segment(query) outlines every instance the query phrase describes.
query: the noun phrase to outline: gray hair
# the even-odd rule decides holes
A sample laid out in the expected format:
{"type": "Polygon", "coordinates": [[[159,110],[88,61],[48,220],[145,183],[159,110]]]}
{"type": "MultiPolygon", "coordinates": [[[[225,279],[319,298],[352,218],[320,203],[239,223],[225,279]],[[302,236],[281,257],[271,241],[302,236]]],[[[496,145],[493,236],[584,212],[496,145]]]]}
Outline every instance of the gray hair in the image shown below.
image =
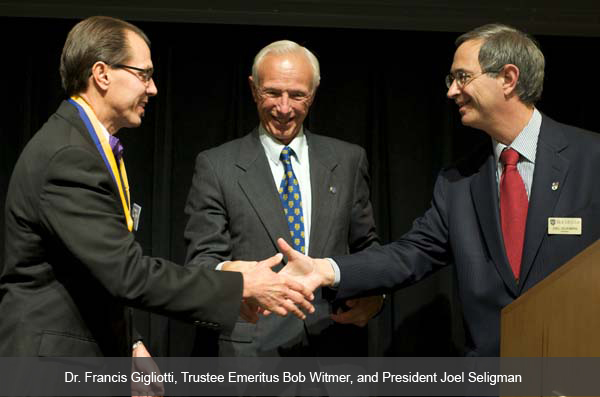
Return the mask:
{"type": "Polygon", "coordinates": [[[82,20],[72,28],[67,37],[60,59],[60,73],[63,87],[68,97],[86,91],[92,67],[98,60],[112,65],[126,62],[131,55],[127,39],[126,32],[131,31],[141,37],[150,48],[150,41],[141,29],[123,20],[104,16],[94,16],[82,20]]]}
{"type": "Polygon", "coordinates": [[[501,24],[487,24],[472,30],[458,37],[455,43],[457,47],[468,40],[483,40],[478,57],[482,72],[494,73],[500,71],[505,64],[513,64],[518,67],[520,73],[516,88],[516,93],[522,102],[529,105],[533,105],[540,99],[543,87],[545,60],[537,42],[530,36],[512,27],[501,24]]]}
{"type": "Polygon", "coordinates": [[[294,53],[304,54],[309,62],[313,70],[312,89],[314,93],[320,82],[320,69],[319,62],[315,55],[308,49],[292,41],[286,40],[280,40],[272,43],[261,49],[255,57],[252,67],[252,75],[255,86],[258,87],[259,79],[258,69],[261,63],[266,56],[271,54],[274,55],[280,55],[294,53]]]}

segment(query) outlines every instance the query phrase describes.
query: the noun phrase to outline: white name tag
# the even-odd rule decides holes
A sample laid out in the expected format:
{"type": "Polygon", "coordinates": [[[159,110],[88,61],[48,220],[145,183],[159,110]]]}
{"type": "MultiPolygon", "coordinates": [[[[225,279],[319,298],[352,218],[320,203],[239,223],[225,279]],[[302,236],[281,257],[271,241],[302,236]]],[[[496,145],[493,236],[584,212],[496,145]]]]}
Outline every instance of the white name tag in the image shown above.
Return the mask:
{"type": "Polygon", "coordinates": [[[548,220],[548,234],[551,235],[555,234],[564,235],[582,235],[582,218],[571,218],[553,217],[549,217],[548,220]]]}
{"type": "Polygon", "coordinates": [[[139,221],[142,208],[141,206],[135,203],[134,203],[132,208],[131,210],[131,214],[133,221],[133,226],[134,232],[138,230],[139,221]]]}

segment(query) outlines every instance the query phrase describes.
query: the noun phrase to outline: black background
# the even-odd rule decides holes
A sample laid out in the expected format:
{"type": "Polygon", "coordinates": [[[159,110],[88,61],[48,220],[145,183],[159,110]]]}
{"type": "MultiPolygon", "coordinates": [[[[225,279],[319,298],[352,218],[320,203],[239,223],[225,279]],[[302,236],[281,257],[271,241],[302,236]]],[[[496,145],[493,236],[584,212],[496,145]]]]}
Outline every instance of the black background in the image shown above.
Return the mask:
{"type": "MultiPolygon", "coordinates": [[[[489,138],[483,133],[461,126],[454,104],[445,98],[444,78],[452,61],[454,42],[460,31],[451,31],[452,22],[441,29],[378,29],[374,18],[369,28],[339,27],[338,19],[324,20],[317,26],[301,21],[278,27],[274,19],[259,25],[239,15],[236,24],[188,22],[185,18],[149,18],[155,21],[134,21],[151,39],[158,96],[150,101],[142,127],[118,132],[123,142],[133,201],[142,206],[140,229],[135,235],[147,255],[167,257],[181,264],[184,258],[183,229],[186,223],[183,210],[192,175],[196,153],[248,133],[258,122],[247,81],[254,54],[265,45],[279,39],[291,39],[311,49],[320,60],[322,80],[315,101],[304,124],[312,131],[356,143],[367,149],[370,165],[373,203],[380,237],[385,242],[398,238],[428,206],[435,177],[441,168],[469,152],[476,144],[489,138]]],[[[66,35],[77,19],[32,17],[38,13],[5,8],[0,17],[0,51],[1,111],[0,200],[2,208],[12,168],[22,148],[63,99],[58,70],[59,57],[66,35]]],[[[457,354],[464,339],[459,303],[455,300],[452,270],[447,268],[418,284],[390,295],[384,313],[370,324],[370,354],[396,356],[440,356],[457,354]]],[[[590,60],[600,47],[597,29],[583,23],[569,33],[567,28],[577,26],[577,19],[549,20],[538,18],[530,24],[517,17],[515,25],[522,30],[546,33],[537,36],[547,60],[544,94],[537,107],[556,120],[600,132],[597,95],[600,88],[596,64],[590,60]]],[[[152,353],[159,355],[188,355],[192,329],[158,316],[136,311],[137,326],[145,334],[152,353]]],[[[0,254],[4,247],[4,227],[0,229],[0,254]]],[[[546,12],[549,19],[564,13],[551,11],[546,12]]],[[[469,29],[491,19],[463,28],[469,29]]],[[[57,10],[70,17],[66,9],[57,10]]]]}

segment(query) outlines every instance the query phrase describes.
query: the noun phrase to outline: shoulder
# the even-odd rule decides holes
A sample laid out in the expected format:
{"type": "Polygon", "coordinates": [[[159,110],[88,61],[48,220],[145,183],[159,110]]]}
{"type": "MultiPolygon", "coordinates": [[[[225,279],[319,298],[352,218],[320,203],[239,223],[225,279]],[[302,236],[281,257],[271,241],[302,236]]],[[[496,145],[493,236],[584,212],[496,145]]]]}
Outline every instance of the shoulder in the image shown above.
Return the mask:
{"type": "Polygon", "coordinates": [[[326,153],[328,152],[340,161],[348,160],[357,161],[362,158],[366,158],[366,152],[364,148],[356,144],[345,141],[335,138],[308,132],[307,135],[308,144],[310,149],[313,149],[319,153],[326,153]]]}
{"type": "Polygon", "coordinates": [[[440,175],[449,180],[450,181],[455,181],[472,177],[480,173],[483,168],[493,155],[491,142],[487,139],[479,144],[474,146],[473,150],[464,156],[442,168],[440,175]]]}
{"type": "Polygon", "coordinates": [[[542,124],[540,134],[540,141],[549,144],[553,144],[558,141],[558,145],[563,144],[567,144],[569,150],[574,150],[578,152],[592,153],[600,155],[600,133],[594,132],[570,125],[558,122],[547,116],[543,115],[542,124]],[[564,139],[564,142],[560,141],[564,139]]]}
{"type": "Polygon", "coordinates": [[[205,157],[215,162],[224,161],[230,161],[230,159],[239,157],[239,153],[245,149],[243,148],[255,148],[253,150],[260,147],[260,143],[257,137],[256,138],[252,132],[242,137],[226,142],[214,147],[201,151],[198,155],[198,157],[205,157]]]}
{"type": "Polygon", "coordinates": [[[43,173],[49,165],[57,156],[63,158],[65,154],[72,153],[85,153],[87,157],[98,160],[99,156],[96,149],[91,142],[91,137],[84,135],[87,133],[83,124],[77,117],[76,112],[72,112],[68,103],[64,102],[59,108],[34,135],[25,147],[16,166],[25,165],[28,171],[32,173],[43,173]]]}

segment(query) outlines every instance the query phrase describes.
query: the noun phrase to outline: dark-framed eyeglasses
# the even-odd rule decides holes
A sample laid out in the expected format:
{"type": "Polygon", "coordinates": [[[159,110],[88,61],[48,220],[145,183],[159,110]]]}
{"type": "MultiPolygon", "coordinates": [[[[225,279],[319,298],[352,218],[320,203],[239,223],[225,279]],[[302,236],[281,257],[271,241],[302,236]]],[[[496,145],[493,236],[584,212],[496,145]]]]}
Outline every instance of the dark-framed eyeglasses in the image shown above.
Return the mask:
{"type": "Polygon", "coordinates": [[[123,64],[111,64],[113,65],[109,65],[114,68],[127,69],[132,70],[137,72],[136,74],[140,79],[140,80],[146,84],[150,84],[149,83],[152,78],[154,72],[154,68],[150,68],[144,69],[136,67],[123,64]]]}
{"type": "Polygon", "coordinates": [[[445,78],[445,83],[448,90],[449,90],[455,80],[459,89],[463,89],[467,85],[477,78],[485,74],[496,74],[500,72],[500,70],[496,71],[486,71],[473,74],[460,70],[454,73],[449,73],[445,78]]]}

